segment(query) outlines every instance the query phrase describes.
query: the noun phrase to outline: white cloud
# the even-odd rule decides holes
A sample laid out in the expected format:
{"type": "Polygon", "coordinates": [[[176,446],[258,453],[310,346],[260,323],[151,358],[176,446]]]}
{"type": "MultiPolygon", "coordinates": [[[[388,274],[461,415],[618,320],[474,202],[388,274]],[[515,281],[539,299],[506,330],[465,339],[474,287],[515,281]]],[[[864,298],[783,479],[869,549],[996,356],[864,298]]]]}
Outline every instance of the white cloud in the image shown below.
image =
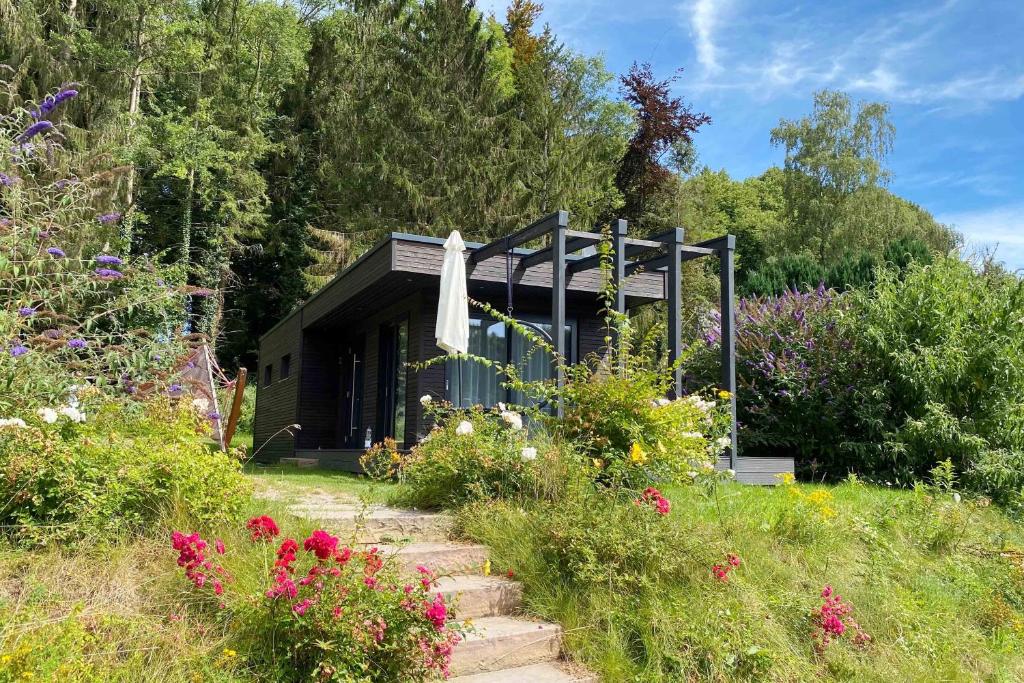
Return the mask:
{"type": "Polygon", "coordinates": [[[996,258],[1005,262],[1012,269],[1024,268],[1024,203],[1018,203],[977,210],[952,213],[936,217],[942,222],[952,225],[965,236],[967,252],[983,253],[987,251],[995,250],[996,258]]]}
{"type": "Polygon", "coordinates": [[[695,0],[689,5],[683,5],[678,8],[685,11],[688,15],[691,32],[695,40],[695,47],[697,59],[707,75],[718,74],[722,69],[718,56],[718,47],[715,41],[715,31],[719,18],[719,12],[722,7],[722,2],[714,0],[695,0]]]}

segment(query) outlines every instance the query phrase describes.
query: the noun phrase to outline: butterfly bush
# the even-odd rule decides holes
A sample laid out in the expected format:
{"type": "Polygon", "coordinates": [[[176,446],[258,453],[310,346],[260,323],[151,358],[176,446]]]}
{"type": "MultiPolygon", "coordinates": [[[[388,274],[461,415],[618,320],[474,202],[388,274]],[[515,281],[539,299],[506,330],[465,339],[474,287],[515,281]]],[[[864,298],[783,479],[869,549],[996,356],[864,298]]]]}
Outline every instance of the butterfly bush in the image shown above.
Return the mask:
{"type": "Polygon", "coordinates": [[[250,532],[249,547],[233,548],[218,541],[213,560],[210,556],[210,544],[197,533],[173,532],[170,547],[178,554],[177,563],[198,598],[205,599],[210,609],[232,624],[228,630],[240,635],[235,650],[247,653],[251,664],[275,680],[423,681],[449,677],[453,648],[464,636],[454,625],[455,612],[437,589],[437,576],[426,566],[417,567],[413,576],[404,576],[377,547],[354,549],[323,529],[317,529],[302,541],[290,537],[271,543],[281,532],[276,522],[266,515],[250,519],[245,528],[250,532]],[[268,567],[255,586],[233,579],[254,566],[268,567]],[[264,560],[253,563],[253,553],[264,560]]]}
{"type": "Polygon", "coordinates": [[[97,173],[79,178],[74,167],[78,159],[63,148],[59,117],[62,105],[79,93],[67,88],[45,98],[38,106],[16,111],[0,119],[0,173],[11,182],[0,183],[0,379],[9,390],[0,392],[0,414],[15,414],[24,417],[59,401],[73,384],[90,384],[112,393],[151,393],[164,383],[186,344],[178,332],[188,292],[165,283],[178,281],[176,270],[162,267],[153,256],[129,256],[110,217],[116,214],[105,206],[112,189],[105,186],[117,173],[97,173]]]}

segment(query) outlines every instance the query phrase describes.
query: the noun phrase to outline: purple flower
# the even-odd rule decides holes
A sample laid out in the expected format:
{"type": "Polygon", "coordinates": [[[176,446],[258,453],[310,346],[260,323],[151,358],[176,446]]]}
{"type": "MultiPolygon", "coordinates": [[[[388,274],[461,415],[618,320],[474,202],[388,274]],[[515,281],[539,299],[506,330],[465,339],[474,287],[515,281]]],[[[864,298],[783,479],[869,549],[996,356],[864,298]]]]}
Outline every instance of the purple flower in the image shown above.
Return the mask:
{"type": "Polygon", "coordinates": [[[78,91],[73,89],[63,89],[52,95],[48,95],[43,101],[40,106],[31,112],[32,117],[38,119],[48,115],[58,106],[63,102],[78,95],[78,91]]]}
{"type": "Polygon", "coordinates": [[[19,307],[19,315],[22,317],[31,317],[35,312],[35,308],[31,307],[19,307]]]}
{"type": "Polygon", "coordinates": [[[182,391],[182,384],[174,383],[169,386],[167,391],[170,393],[178,393],[182,391]]]}
{"type": "Polygon", "coordinates": [[[72,349],[83,349],[87,347],[87,342],[80,338],[75,338],[67,341],[67,346],[72,349]]]}
{"type": "Polygon", "coordinates": [[[125,276],[122,273],[116,270],[105,268],[98,268],[93,271],[97,276],[103,279],[119,279],[125,276]]]}
{"type": "Polygon", "coordinates": [[[105,225],[114,223],[120,220],[123,215],[119,212],[115,211],[98,216],[97,219],[100,223],[105,225]]]}
{"type": "Polygon", "coordinates": [[[115,256],[103,254],[99,254],[94,259],[97,263],[105,265],[122,265],[123,261],[119,258],[115,256]]]}
{"type": "Polygon", "coordinates": [[[61,249],[57,247],[51,247],[46,249],[47,253],[57,258],[65,258],[66,256],[65,252],[61,249]]]}
{"type": "Polygon", "coordinates": [[[16,183],[18,179],[15,177],[10,176],[4,173],[0,172],[0,185],[8,187],[12,187],[16,183]]]}
{"type": "Polygon", "coordinates": [[[16,143],[24,143],[39,134],[45,132],[54,128],[53,123],[43,120],[42,121],[38,121],[30,126],[18,136],[14,139],[16,143]]]}
{"type": "Polygon", "coordinates": [[[221,414],[215,411],[208,413],[207,417],[212,420],[217,420],[221,419],[221,414]]]}
{"type": "Polygon", "coordinates": [[[17,357],[25,354],[29,352],[29,349],[25,346],[19,343],[17,343],[8,351],[12,357],[17,357]]]}

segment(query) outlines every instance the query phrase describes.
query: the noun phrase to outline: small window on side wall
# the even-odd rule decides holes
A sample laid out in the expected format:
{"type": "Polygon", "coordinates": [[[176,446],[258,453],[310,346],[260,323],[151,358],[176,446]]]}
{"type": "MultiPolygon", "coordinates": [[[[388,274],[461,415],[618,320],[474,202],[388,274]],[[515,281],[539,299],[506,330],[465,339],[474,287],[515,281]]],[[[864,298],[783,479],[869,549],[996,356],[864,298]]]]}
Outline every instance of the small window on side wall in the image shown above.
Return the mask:
{"type": "Polygon", "coordinates": [[[269,364],[265,366],[263,376],[263,382],[264,386],[270,385],[272,381],[273,371],[273,364],[269,364]]]}
{"type": "Polygon", "coordinates": [[[279,375],[279,379],[287,379],[290,375],[290,354],[286,354],[281,358],[279,375]]]}

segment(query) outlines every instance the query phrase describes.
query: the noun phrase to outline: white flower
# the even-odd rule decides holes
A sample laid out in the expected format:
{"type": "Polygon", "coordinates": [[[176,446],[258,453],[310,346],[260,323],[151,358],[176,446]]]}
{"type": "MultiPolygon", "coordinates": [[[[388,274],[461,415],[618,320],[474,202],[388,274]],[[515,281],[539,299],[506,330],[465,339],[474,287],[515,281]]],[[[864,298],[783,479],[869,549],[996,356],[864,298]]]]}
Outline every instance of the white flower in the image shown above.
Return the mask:
{"type": "Polygon", "coordinates": [[[58,411],[62,414],[69,418],[72,422],[81,423],[85,422],[85,415],[74,406],[64,406],[58,411]]]}
{"type": "Polygon", "coordinates": [[[961,496],[959,493],[955,492],[953,494],[953,499],[955,503],[960,503],[961,501],[961,496]]]}
{"type": "Polygon", "coordinates": [[[735,470],[734,470],[730,468],[725,470],[726,475],[730,478],[735,478],[736,474],[735,470]]]}
{"type": "Polygon", "coordinates": [[[506,412],[506,406],[503,402],[499,402],[497,405],[498,410],[503,413],[506,412]]]}
{"type": "Polygon", "coordinates": [[[698,473],[694,471],[690,471],[686,474],[692,479],[696,479],[698,477],[698,473]]]}
{"type": "Polygon", "coordinates": [[[683,438],[704,438],[704,435],[702,433],[693,431],[683,432],[679,434],[683,438]]]}
{"type": "Polygon", "coordinates": [[[22,428],[26,427],[26,423],[22,419],[18,418],[0,418],[0,428],[5,427],[17,427],[22,428]]]}
{"type": "Polygon", "coordinates": [[[427,407],[432,403],[432,398],[429,394],[425,394],[419,399],[422,406],[427,407]]]}
{"type": "Polygon", "coordinates": [[[537,449],[533,447],[524,447],[521,452],[521,456],[524,461],[531,461],[537,458],[537,449]]]}
{"type": "Polygon", "coordinates": [[[719,450],[724,450],[727,448],[731,447],[732,442],[731,438],[727,436],[724,436],[716,439],[715,444],[719,450]]]}
{"type": "Polygon", "coordinates": [[[473,425],[470,421],[462,420],[458,425],[455,431],[456,435],[468,435],[473,434],[474,430],[473,425]]]}
{"type": "Polygon", "coordinates": [[[523,422],[522,417],[519,413],[511,411],[503,411],[501,414],[502,419],[514,430],[521,430],[523,427],[523,422]]]}
{"type": "Polygon", "coordinates": [[[655,404],[660,407],[666,406],[670,404],[670,400],[664,397],[663,397],[656,399],[655,404]]]}
{"type": "Polygon", "coordinates": [[[57,421],[58,417],[58,413],[53,409],[48,407],[46,408],[41,408],[38,412],[38,414],[45,423],[49,424],[53,424],[57,421]]]}

